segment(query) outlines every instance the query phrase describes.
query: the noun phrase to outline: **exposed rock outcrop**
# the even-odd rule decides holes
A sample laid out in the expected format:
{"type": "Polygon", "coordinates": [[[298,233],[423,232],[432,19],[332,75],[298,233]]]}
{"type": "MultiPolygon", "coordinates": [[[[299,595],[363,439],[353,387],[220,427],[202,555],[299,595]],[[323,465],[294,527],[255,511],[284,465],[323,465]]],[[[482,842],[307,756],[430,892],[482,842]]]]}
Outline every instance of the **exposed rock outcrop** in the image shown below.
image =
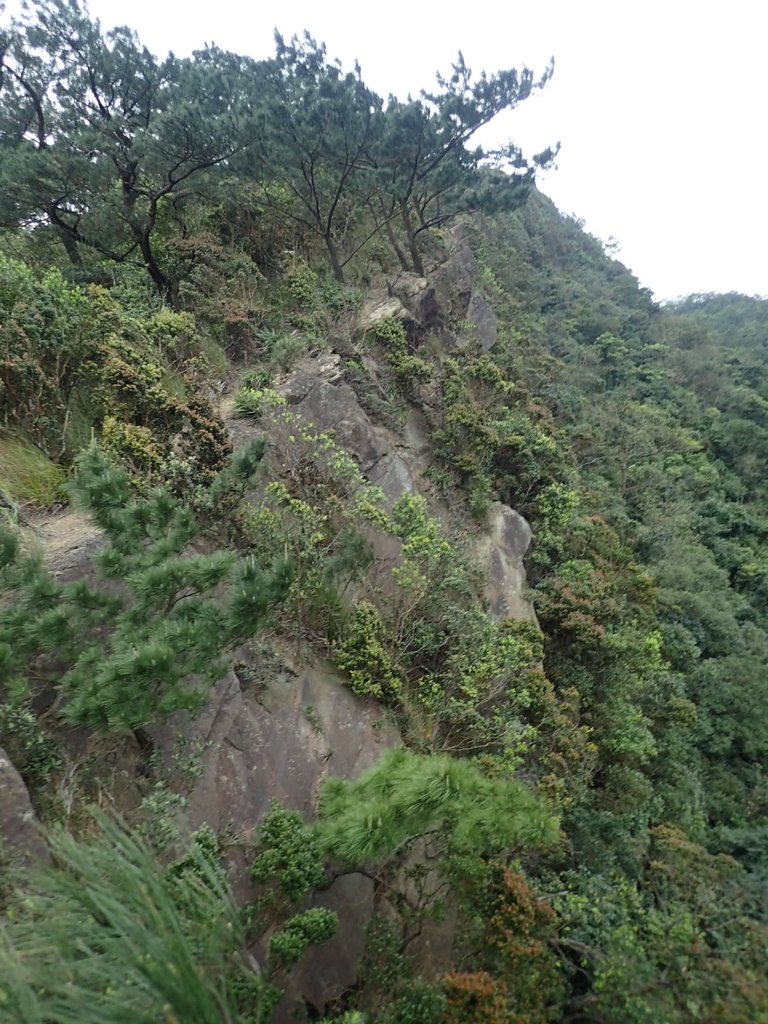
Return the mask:
{"type": "Polygon", "coordinates": [[[234,669],[217,684],[204,711],[192,722],[180,716],[152,731],[155,745],[171,761],[178,737],[183,734],[185,749],[199,752],[201,771],[188,795],[187,821],[192,830],[205,822],[218,831],[226,829],[237,835],[251,835],[273,799],[312,815],[322,782],[329,776],[354,778],[373,764],[382,751],[399,742],[399,736],[374,702],[357,699],[330,665],[313,661],[294,675],[283,666],[273,668],[279,678],[254,684],[250,679],[252,672],[266,673],[265,666],[241,664],[240,675],[250,678],[245,686],[234,669]]]}
{"type": "Polygon", "coordinates": [[[535,620],[534,608],[526,595],[526,578],[524,558],[531,541],[531,529],[526,520],[518,513],[504,504],[497,502],[490,506],[487,530],[480,535],[473,544],[471,552],[473,559],[483,571],[487,581],[484,594],[491,615],[496,619],[513,618],[523,620],[535,620]]]}
{"type": "Polygon", "coordinates": [[[30,522],[34,537],[43,550],[46,568],[62,582],[88,574],[91,559],[104,545],[104,534],[85,513],[75,509],[69,509],[56,515],[43,517],[31,517],[30,522]]]}
{"type": "Polygon", "coordinates": [[[401,272],[388,286],[386,293],[373,292],[363,309],[360,322],[363,331],[373,330],[377,324],[386,319],[392,318],[401,321],[409,338],[413,339],[434,327],[439,321],[439,309],[434,287],[424,278],[410,272],[401,272]]]}
{"type": "Polygon", "coordinates": [[[9,853],[12,860],[26,866],[45,864],[51,862],[47,846],[37,828],[37,820],[26,785],[4,750],[0,747],[0,844],[5,852],[9,853]]]}
{"type": "MultiPolygon", "coordinates": [[[[292,372],[275,383],[275,390],[283,397],[293,413],[298,414],[306,423],[321,432],[331,432],[340,446],[353,455],[363,471],[369,470],[388,449],[384,430],[375,428],[360,404],[353,388],[341,380],[340,357],[335,353],[321,353],[316,356],[303,359],[292,372]]],[[[232,421],[235,428],[238,421],[232,421]]]]}
{"type": "Polygon", "coordinates": [[[449,258],[435,270],[431,278],[437,303],[448,321],[459,326],[459,333],[452,335],[449,344],[461,350],[472,342],[477,342],[483,351],[488,351],[496,345],[498,337],[498,323],[496,315],[490,304],[477,288],[479,273],[476,259],[463,228],[460,224],[452,233],[454,248],[449,258]]]}
{"type": "MultiPolygon", "coordinates": [[[[194,722],[180,716],[151,731],[155,746],[168,765],[172,765],[180,739],[185,751],[199,752],[200,772],[187,796],[185,819],[190,831],[204,824],[250,841],[273,799],[312,818],[323,781],[331,776],[353,779],[374,764],[383,751],[400,743],[399,735],[374,702],[358,699],[329,664],[313,661],[294,675],[278,662],[260,661],[245,654],[251,664],[242,663],[238,673],[232,670],[214,689],[206,709],[194,722]],[[238,676],[251,679],[245,686],[238,676]]],[[[339,912],[342,923],[337,936],[305,957],[275,1020],[290,1022],[292,1001],[300,995],[321,1009],[355,981],[364,944],[364,931],[373,908],[373,882],[357,873],[339,878],[317,902],[339,912]]],[[[235,895],[242,900],[249,898],[248,865],[234,853],[230,865],[235,895]]]]}
{"type": "Polygon", "coordinates": [[[484,352],[488,351],[496,345],[498,338],[498,321],[495,313],[489,303],[482,295],[473,291],[466,313],[466,327],[462,334],[462,339],[466,341],[477,341],[484,352]]]}

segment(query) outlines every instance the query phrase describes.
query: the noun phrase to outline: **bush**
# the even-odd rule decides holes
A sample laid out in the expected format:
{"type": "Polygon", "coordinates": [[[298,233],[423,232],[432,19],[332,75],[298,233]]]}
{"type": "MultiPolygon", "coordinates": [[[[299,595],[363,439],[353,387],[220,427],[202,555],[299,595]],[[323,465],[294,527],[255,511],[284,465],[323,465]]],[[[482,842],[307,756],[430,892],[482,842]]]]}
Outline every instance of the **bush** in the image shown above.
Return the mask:
{"type": "Polygon", "coordinates": [[[396,701],[402,687],[402,681],[399,677],[391,656],[387,649],[385,626],[375,608],[366,601],[358,605],[345,625],[333,649],[333,658],[338,668],[349,675],[351,688],[358,696],[372,696],[389,702],[396,701]]]}
{"type": "Polygon", "coordinates": [[[257,421],[261,419],[263,407],[264,392],[244,385],[235,395],[233,401],[233,412],[236,417],[250,419],[257,421]]]}
{"type": "Polygon", "coordinates": [[[0,422],[0,426],[22,429],[43,453],[57,460],[73,454],[68,436],[71,425],[71,404],[77,393],[92,384],[96,357],[103,334],[101,325],[85,292],[67,285],[58,271],[50,271],[39,279],[24,265],[0,255],[0,422]]]}

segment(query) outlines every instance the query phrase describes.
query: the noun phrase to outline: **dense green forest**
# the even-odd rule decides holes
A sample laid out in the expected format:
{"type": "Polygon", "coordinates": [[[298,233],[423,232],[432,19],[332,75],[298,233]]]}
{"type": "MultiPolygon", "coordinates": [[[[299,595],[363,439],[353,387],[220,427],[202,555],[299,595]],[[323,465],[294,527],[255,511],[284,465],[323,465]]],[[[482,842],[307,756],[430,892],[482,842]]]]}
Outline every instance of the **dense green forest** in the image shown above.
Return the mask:
{"type": "MultiPolygon", "coordinates": [[[[660,307],[625,267],[535,188],[535,173],[557,155],[477,147],[475,132],[546,86],[553,68],[474,74],[461,57],[430,94],[384,101],[310,38],[276,39],[274,57],[261,61],[208,47],[187,58],[153,56],[127,27],[105,33],[78,0],[42,0],[0,27],[0,794],[27,794],[43,832],[25,844],[0,810],[0,1021],[40,1024],[314,1021],[341,1024],[744,1024],[768,1021],[768,489],[768,299],[702,294],[660,307]],[[181,734],[207,713],[221,679],[230,679],[267,736],[271,686],[318,664],[341,685],[329,706],[376,717],[371,731],[387,748],[347,773],[329,743],[312,801],[272,802],[288,762],[247,781],[266,804],[244,832],[194,817],[191,794],[209,753],[178,744],[172,759],[162,753],[165,722],[181,734]],[[476,551],[505,507],[531,524],[524,596],[536,615],[494,612],[476,551]],[[352,880],[372,894],[352,974],[331,998],[314,996],[323,944],[351,934],[355,898],[328,899],[352,880]],[[91,543],[75,571],[56,569],[45,541],[55,524],[89,523],[91,543]],[[390,491],[374,472],[383,436],[391,452],[417,450],[409,485],[390,491]],[[322,391],[339,429],[313,426],[299,411],[322,391]]],[[[320,743],[329,724],[301,691],[302,744],[320,743]]]]}

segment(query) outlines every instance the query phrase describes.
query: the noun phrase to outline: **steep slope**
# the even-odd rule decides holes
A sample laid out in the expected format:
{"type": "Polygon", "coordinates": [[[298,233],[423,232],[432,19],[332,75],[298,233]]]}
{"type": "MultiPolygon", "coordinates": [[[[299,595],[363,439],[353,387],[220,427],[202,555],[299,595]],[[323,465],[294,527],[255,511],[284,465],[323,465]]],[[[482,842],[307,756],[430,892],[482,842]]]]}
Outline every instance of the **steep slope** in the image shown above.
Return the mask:
{"type": "MultiPolygon", "coordinates": [[[[765,396],[764,303],[712,297],[661,310],[602,246],[535,192],[517,213],[468,217],[432,246],[426,276],[391,271],[361,290],[341,289],[294,252],[273,288],[268,326],[252,339],[216,419],[210,377],[175,377],[171,359],[143,368],[130,345],[147,354],[159,332],[163,353],[179,348],[191,324],[172,313],[137,326],[101,296],[99,324],[124,325],[120,345],[105,330],[109,388],[98,390],[103,441],[141,494],[164,478],[201,519],[202,531],[184,557],[228,547],[257,566],[284,555],[293,573],[266,633],[238,649],[199,717],[147,723],[118,743],[40,720],[58,755],[41,779],[17,734],[16,759],[43,814],[52,780],[67,792],[69,821],[98,793],[173,847],[200,825],[225,835],[225,858],[238,900],[252,900],[254,855],[281,858],[264,831],[272,798],[320,823],[297,833],[310,850],[332,809],[343,823],[309,903],[338,913],[338,935],[277,977],[286,993],[275,1020],[360,1013],[369,1022],[496,1020],[559,1021],[759,1021],[768,1004],[759,952],[765,939],[766,807],[762,769],[768,744],[764,583],[765,496],[759,466],[765,396]],[[381,753],[404,742],[417,759],[410,770],[426,831],[400,835],[387,813],[403,783],[375,777],[381,753]],[[230,492],[211,481],[231,442],[238,458],[261,436],[268,440],[260,475],[230,492]],[[472,773],[478,767],[493,786],[525,784],[562,822],[555,846],[515,788],[501,813],[472,773]],[[527,816],[530,840],[493,840],[527,816]],[[348,835],[358,838],[359,859],[346,862],[338,851],[348,835]],[[460,813],[439,809],[471,792],[460,813]]],[[[67,580],[94,573],[76,535],[62,547],[60,518],[37,528],[58,537],[53,568],[67,580]]],[[[251,950],[262,964],[286,903],[277,901],[251,950]]],[[[51,708],[53,675],[31,688],[39,711],[51,708]]],[[[21,816],[29,812],[14,775],[21,816]]]]}

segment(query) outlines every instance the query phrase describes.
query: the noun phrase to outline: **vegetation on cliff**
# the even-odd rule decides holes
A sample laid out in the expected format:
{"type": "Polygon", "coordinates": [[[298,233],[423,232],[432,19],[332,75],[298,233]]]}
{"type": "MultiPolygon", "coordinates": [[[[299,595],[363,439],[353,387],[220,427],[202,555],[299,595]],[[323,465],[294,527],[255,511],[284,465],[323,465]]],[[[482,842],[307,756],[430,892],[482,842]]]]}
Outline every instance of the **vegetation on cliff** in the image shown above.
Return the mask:
{"type": "Polygon", "coordinates": [[[307,948],[333,934],[337,918],[322,902],[338,878],[371,879],[376,899],[356,982],[332,1005],[307,1007],[308,1018],[356,1024],[760,1022],[768,1015],[768,825],[768,582],[765,460],[768,455],[767,301],[740,296],[697,296],[660,308],[622,265],[535,190],[532,175],[554,152],[527,158],[512,144],[493,154],[473,146],[474,132],[545,85],[553,69],[473,76],[461,57],[433,94],[386,103],[310,38],[277,41],[274,59],[257,61],[207,47],[188,60],[154,58],[127,28],[105,34],[76,0],[45,0],[0,31],[0,740],[29,788],[57,863],[47,876],[17,883],[14,863],[0,850],[0,1020],[269,1021],[307,948]],[[166,788],[148,730],[170,715],[199,710],[244,643],[268,627],[276,644],[329,659],[359,698],[384,706],[404,742],[359,778],[328,780],[309,819],[275,804],[251,836],[185,834],[170,822],[179,795],[166,788]],[[356,407],[397,438],[418,418],[427,450],[424,493],[385,494],[333,434],[307,425],[284,392],[289,371],[310,353],[328,352],[356,407]],[[524,513],[534,532],[526,566],[537,623],[492,614],[471,546],[497,501],[524,513]],[[87,578],[57,580],[34,550],[29,521],[72,500],[88,510],[104,537],[87,578]],[[141,754],[133,768],[147,796],[138,813],[103,773],[74,784],[66,771],[79,742],[96,732],[107,749],[130,739],[141,754]],[[261,439],[236,448],[219,412],[219,390],[237,379],[234,411],[261,439]],[[226,872],[238,857],[249,859],[250,903],[236,911],[226,872]],[[419,944],[430,928],[451,933],[436,961],[419,944]],[[93,810],[94,800],[115,805],[125,820],[93,810]]]}

